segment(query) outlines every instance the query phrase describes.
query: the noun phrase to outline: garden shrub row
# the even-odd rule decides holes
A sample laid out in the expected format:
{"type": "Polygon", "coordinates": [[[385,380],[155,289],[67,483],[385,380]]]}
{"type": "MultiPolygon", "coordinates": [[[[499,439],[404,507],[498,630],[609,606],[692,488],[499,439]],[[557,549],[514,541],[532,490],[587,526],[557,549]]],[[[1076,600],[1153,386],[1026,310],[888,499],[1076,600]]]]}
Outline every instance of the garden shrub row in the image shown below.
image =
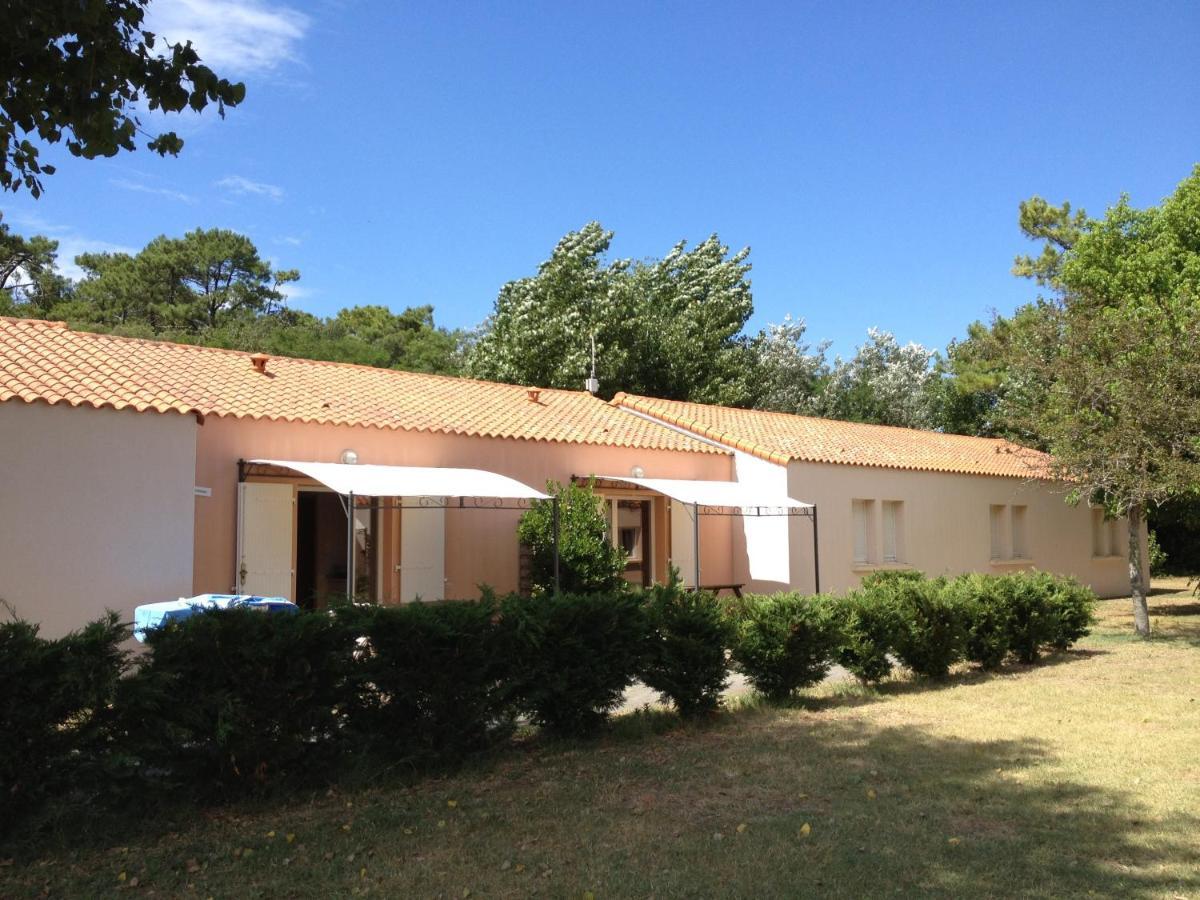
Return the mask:
{"type": "Polygon", "coordinates": [[[689,717],[717,709],[732,668],[742,672],[759,692],[777,700],[820,681],[837,662],[865,681],[880,681],[898,661],[920,676],[939,677],[963,659],[993,668],[1011,655],[1029,663],[1047,647],[1067,647],[1087,632],[1094,597],[1076,582],[1039,573],[932,580],[906,573],[870,577],[860,589],[842,597],[782,594],[727,600],[669,585],[604,593],[496,597],[395,607],[348,606],[328,612],[270,616],[239,609],[209,612],[150,632],[146,652],[132,656],[124,648],[130,632],[112,616],[59,640],[45,640],[26,622],[0,624],[0,676],[7,687],[0,702],[0,791],[12,811],[33,810],[47,797],[70,793],[77,801],[135,792],[211,799],[244,794],[272,784],[325,782],[354,765],[426,767],[460,759],[507,736],[522,718],[558,735],[586,735],[599,727],[638,678],[689,717]]]}

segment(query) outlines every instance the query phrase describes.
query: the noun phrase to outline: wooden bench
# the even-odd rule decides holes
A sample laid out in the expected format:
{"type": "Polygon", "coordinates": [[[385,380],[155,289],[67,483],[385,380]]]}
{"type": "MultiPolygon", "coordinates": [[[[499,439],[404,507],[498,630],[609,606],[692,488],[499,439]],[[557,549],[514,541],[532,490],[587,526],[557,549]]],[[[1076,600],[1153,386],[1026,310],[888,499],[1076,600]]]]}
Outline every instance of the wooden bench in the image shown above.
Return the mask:
{"type": "Polygon", "coordinates": [[[724,590],[732,591],[737,598],[742,598],[743,583],[729,583],[727,584],[704,584],[700,585],[700,590],[711,592],[717,594],[724,590]]]}

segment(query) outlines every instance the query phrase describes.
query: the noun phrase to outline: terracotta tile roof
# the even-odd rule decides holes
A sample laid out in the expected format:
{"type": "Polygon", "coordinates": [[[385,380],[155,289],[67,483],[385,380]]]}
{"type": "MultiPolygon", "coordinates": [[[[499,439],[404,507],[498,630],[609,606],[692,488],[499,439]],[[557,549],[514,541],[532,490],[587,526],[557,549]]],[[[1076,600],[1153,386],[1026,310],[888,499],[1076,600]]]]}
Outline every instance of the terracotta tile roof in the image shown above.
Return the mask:
{"type": "Polygon", "coordinates": [[[740,409],[620,394],[610,402],[783,466],[793,460],[938,472],[1048,479],[1050,456],[1004,440],[840,421],[780,413],[740,409]]]}
{"type": "Polygon", "coordinates": [[[525,387],[353,365],[279,357],[268,357],[265,372],[256,371],[250,353],[73,331],[61,323],[0,317],[0,402],[16,399],[134,410],[371,427],[543,441],[713,453],[721,450],[621,410],[583,391],[541,390],[535,403],[525,387]]]}

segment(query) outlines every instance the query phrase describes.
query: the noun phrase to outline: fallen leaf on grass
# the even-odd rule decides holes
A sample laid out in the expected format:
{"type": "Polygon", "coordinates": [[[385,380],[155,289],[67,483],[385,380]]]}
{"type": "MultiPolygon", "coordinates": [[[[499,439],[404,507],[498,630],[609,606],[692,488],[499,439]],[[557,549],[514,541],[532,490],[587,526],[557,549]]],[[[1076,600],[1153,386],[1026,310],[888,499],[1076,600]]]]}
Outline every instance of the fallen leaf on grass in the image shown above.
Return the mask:
{"type": "Polygon", "coordinates": [[[450,798],[447,802],[447,807],[452,809],[457,807],[459,801],[450,798]]]}
{"type": "Polygon", "coordinates": [[[948,839],[948,844],[955,846],[961,844],[961,839],[957,837],[952,837],[948,839]]]}
{"type": "Polygon", "coordinates": [[[186,861],[186,871],[189,873],[195,873],[200,871],[201,867],[199,863],[196,859],[190,859],[186,861]]]}
{"type": "Polygon", "coordinates": [[[286,836],[286,841],[290,844],[294,842],[296,835],[293,833],[288,833],[286,836]]]}
{"type": "Polygon", "coordinates": [[[740,823],[736,829],[737,833],[741,834],[746,832],[748,825],[745,823],[740,823]]]}
{"type": "Polygon", "coordinates": [[[798,833],[801,838],[806,838],[810,836],[811,832],[811,828],[810,824],[806,822],[801,827],[798,832],[798,833]]]}
{"type": "Polygon", "coordinates": [[[874,788],[870,788],[866,790],[866,795],[868,799],[873,800],[877,798],[877,794],[874,788]]]}
{"type": "Polygon", "coordinates": [[[277,833],[273,830],[266,832],[266,838],[271,839],[275,838],[276,834],[277,833]]]}

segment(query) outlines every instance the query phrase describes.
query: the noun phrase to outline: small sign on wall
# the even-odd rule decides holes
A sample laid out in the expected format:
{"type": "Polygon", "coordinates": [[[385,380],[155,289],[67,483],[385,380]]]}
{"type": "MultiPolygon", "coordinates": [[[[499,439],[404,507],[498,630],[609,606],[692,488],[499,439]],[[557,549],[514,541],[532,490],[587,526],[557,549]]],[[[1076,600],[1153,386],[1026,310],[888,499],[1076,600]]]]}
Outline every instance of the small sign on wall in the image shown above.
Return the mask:
{"type": "Polygon", "coordinates": [[[194,495],[200,497],[212,497],[212,488],[208,487],[194,486],[194,495]]]}

